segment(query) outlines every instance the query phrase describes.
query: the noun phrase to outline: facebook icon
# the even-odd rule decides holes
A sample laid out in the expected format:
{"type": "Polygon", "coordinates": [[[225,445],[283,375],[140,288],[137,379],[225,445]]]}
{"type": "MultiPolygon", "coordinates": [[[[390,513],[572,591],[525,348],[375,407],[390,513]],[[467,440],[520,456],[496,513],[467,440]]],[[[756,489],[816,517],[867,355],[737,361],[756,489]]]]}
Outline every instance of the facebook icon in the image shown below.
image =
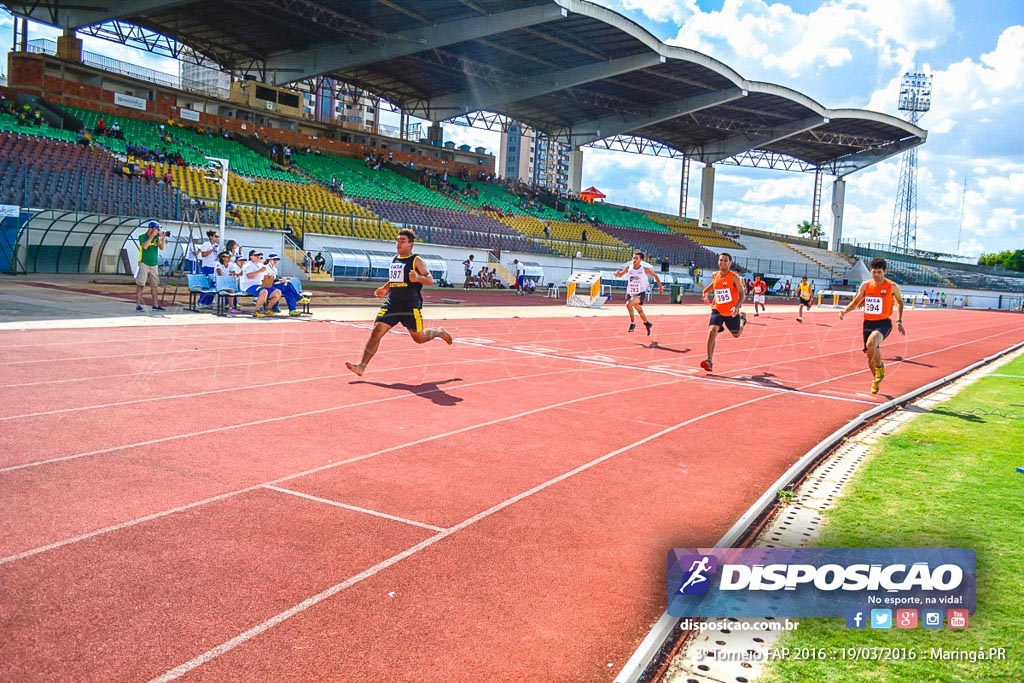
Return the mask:
{"type": "Polygon", "coordinates": [[[865,610],[859,609],[855,609],[846,611],[846,628],[866,628],[866,623],[867,619],[865,610]]]}

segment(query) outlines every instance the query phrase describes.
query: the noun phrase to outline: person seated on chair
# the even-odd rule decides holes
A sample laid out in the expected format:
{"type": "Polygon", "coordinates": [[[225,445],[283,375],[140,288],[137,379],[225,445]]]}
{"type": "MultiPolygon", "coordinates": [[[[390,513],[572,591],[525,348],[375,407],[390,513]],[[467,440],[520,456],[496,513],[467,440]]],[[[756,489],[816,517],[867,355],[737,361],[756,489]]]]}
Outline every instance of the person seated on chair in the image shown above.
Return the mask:
{"type": "MultiPolygon", "coordinates": [[[[228,274],[236,278],[236,290],[240,290],[241,286],[240,279],[242,276],[243,268],[247,261],[246,257],[240,250],[232,256],[232,261],[229,266],[228,270],[228,274]]],[[[238,297],[232,297],[231,307],[228,309],[230,313],[240,313],[241,311],[238,305],[238,297]]]]}
{"type": "Polygon", "coordinates": [[[267,255],[265,264],[267,269],[267,273],[274,278],[272,290],[280,292],[281,297],[285,299],[289,311],[288,316],[296,317],[302,314],[297,308],[297,303],[301,297],[301,293],[296,287],[289,277],[279,277],[277,267],[281,257],[276,253],[271,252],[267,255]]]}
{"type": "Polygon", "coordinates": [[[536,287],[536,282],[531,278],[527,278],[524,282],[524,292],[527,294],[534,294],[536,287]]]}
{"type": "MultiPolygon", "coordinates": [[[[241,287],[244,292],[256,298],[256,309],[253,314],[254,317],[261,318],[268,315],[267,305],[269,304],[272,309],[278,302],[281,296],[280,291],[272,289],[273,285],[273,277],[269,275],[266,265],[261,262],[262,252],[255,250],[249,250],[249,260],[242,269],[241,287]]],[[[273,316],[273,311],[268,313],[273,316]]]]}

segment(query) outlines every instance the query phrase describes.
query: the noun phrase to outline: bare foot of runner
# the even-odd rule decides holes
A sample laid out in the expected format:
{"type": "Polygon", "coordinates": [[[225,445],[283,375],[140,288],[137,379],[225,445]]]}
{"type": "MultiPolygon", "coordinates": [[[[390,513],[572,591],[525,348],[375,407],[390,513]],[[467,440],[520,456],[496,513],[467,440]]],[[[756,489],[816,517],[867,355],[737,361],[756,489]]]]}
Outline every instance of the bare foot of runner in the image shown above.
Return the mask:
{"type": "Polygon", "coordinates": [[[361,377],[364,372],[364,368],[360,365],[355,365],[349,362],[345,362],[345,367],[352,372],[361,377]]]}

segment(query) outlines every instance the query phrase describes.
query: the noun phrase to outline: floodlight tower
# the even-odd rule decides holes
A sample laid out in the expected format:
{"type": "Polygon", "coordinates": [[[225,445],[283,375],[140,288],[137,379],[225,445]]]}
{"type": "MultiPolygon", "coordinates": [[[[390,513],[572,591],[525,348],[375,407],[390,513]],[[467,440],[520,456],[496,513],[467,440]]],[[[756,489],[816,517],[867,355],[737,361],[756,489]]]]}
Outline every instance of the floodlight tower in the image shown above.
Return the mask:
{"type": "MultiPolygon", "coordinates": [[[[916,249],[917,195],[917,148],[913,147],[904,154],[901,164],[900,177],[890,236],[890,247],[897,252],[908,253],[916,249]]],[[[905,112],[908,121],[914,125],[930,109],[932,76],[918,72],[906,72],[902,78],[898,107],[900,111],[905,112]]]]}

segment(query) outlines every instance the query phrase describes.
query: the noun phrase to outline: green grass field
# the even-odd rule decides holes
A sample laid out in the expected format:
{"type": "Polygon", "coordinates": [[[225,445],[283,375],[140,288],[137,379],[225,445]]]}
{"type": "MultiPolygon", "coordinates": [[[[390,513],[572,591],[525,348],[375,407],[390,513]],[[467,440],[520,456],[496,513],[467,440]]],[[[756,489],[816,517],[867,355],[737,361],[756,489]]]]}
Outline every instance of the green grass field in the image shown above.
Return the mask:
{"type": "Polygon", "coordinates": [[[916,418],[903,430],[882,440],[835,509],[826,514],[824,530],[816,545],[826,547],[962,547],[975,549],[977,560],[977,609],[966,630],[931,629],[899,630],[846,629],[844,619],[802,619],[798,630],[778,640],[778,647],[835,649],[853,647],[908,648],[919,653],[916,661],[776,661],[768,667],[764,682],[833,681],[923,682],[1024,681],[1024,476],[1015,470],[1024,464],[1024,357],[1019,357],[961,392],[953,399],[916,418]],[[951,651],[988,653],[990,648],[1005,648],[1005,660],[965,661],[929,661],[931,647],[951,651]]]}

